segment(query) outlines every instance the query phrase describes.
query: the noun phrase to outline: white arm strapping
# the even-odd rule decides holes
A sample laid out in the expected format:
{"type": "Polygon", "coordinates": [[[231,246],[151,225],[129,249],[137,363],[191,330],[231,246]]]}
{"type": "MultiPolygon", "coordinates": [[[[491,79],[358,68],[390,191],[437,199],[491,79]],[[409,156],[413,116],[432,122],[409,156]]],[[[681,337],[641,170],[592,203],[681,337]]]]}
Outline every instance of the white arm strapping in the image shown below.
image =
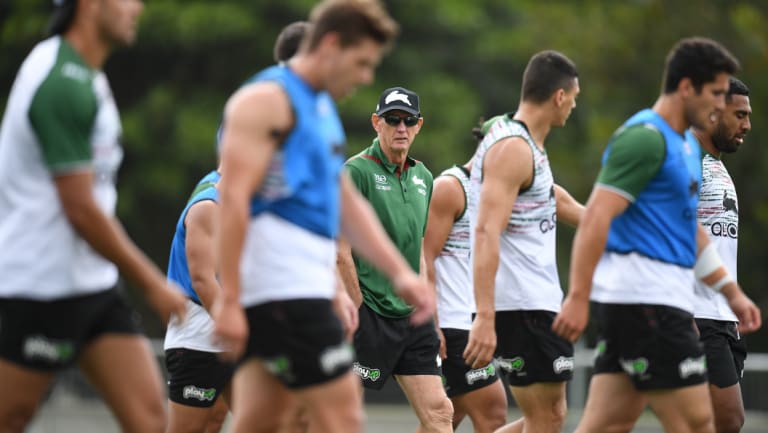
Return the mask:
{"type": "Polygon", "coordinates": [[[701,252],[697,258],[694,268],[694,275],[697,280],[701,280],[724,265],[713,243],[709,243],[701,252]]]}

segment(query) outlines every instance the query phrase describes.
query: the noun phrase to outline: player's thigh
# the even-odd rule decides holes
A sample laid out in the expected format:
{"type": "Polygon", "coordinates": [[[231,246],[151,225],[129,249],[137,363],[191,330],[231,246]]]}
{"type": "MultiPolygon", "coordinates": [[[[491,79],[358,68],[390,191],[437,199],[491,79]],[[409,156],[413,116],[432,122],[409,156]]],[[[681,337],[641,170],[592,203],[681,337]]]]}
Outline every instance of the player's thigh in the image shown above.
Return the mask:
{"type": "Polygon", "coordinates": [[[452,405],[444,390],[441,377],[436,375],[395,375],[396,378],[402,389],[415,411],[417,416],[422,420],[429,419],[435,417],[451,419],[453,412],[452,405]]]}
{"type": "Polygon", "coordinates": [[[580,421],[576,431],[580,433],[585,432],[607,432],[618,433],[631,431],[636,421],[646,406],[646,398],[636,390],[633,383],[625,373],[616,373],[602,373],[593,375],[591,379],[587,401],[580,421]]]}
{"type": "Polygon", "coordinates": [[[675,432],[709,433],[714,432],[712,409],[709,393],[708,384],[704,383],[696,385],[666,390],[645,391],[646,396],[651,407],[666,431],[675,432]]]}
{"type": "Polygon", "coordinates": [[[218,399],[212,407],[199,407],[189,406],[170,401],[168,405],[169,410],[168,425],[165,433],[205,433],[214,431],[218,432],[225,419],[228,412],[227,404],[222,399],[218,399]]]}
{"type": "Polygon", "coordinates": [[[143,426],[135,428],[148,428],[147,426],[165,423],[165,407],[163,385],[163,380],[156,360],[148,342],[144,337],[136,334],[116,334],[102,334],[87,345],[79,358],[79,364],[84,374],[103,397],[123,426],[143,426]]]}
{"type": "Polygon", "coordinates": [[[470,417],[477,430],[477,425],[487,425],[490,427],[489,431],[493,431],[506,423],[507,407],[508,407],[503,383],[500,379],[490,384],[464,394],[452,397],[454,409],[454,419],[457,419],[456,414],[465,414],[470,417]]]}
{"type": "Polygon", "coordinates": [[[293,390],[300,405],[306,411],[311,431],[323,432],[356,433],[361,432],[363,428],[362,388],[358,378],[351,370],[343,375],[326,382],[293,390]]]}
{"type": "Polygon", "coordinates": [[[283,422],[284,417],[295,403],[295,399],[284,385],[264,367],[263,363],[255,359],[250,359],[239,365],[232,379],[231,385],[231,406],[233,410],[232,432],[271,432],[278,431],[283,422]]]}
{"type": "Polygon", "coordinates": [[[562,412],[563,417],[565,415],[566,405],[566,398],[565,394],[566,382],[539,382],[526,386],[510,386],[510,390],[522,412],[527,416],[532,416],[562,412]]]}
{"type": "Polygon", "coordinates": [[[50,386],[55,374],[51,372],[44,372],[23,367],[0,358],[0,384],[2,384],[2,392],[0,392],[0,431],[21,431],[36,411],[43,396],[50,386]]]}

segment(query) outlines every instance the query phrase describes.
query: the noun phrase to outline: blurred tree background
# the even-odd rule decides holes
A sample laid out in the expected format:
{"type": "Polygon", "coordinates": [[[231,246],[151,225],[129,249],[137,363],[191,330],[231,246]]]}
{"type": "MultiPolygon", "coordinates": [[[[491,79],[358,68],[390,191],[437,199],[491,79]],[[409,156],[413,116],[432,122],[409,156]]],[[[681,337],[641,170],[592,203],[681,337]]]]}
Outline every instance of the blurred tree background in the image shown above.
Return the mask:
{"type": "MultiPolygon", "coordinates": [[[[768,3],[762,0],[625,0],[472,0],[391,0],[385,2],[403,30],[395,48],[382,62],[373,85],[359,90],[339,104],[348,137],[349,156],[368,145],[373,136],[369,119],[381,90],[399,84],[420,93],[425,124],[413,147],[413,155],[426,163],[435,174],[470,157],[475,147],[469,131],[480,118],[516,109],[522,72],[531,54],[544,49],[560,50],[575,61],[580,71],[581,97],[566,127],[552,132],[547,145],[556,179],[578,199],[586,202],[599,166],[599,157],[610,134],[632,113],[653,103],[658,95],[664,59],[669,48],[681,37],[697,35],[713,37],[727,46],[742,62],[740,77],[750,86],[754,128],[740,152],[725,159],[739,191],[741,217],[739,279],[746,291],[768,312],[768,200],[763,189],[768,155],[759,144],[768,140],[764,125],[768,125],[768,82],[763,76],[768,70],[768,3]]],[[[307,17],[314,0],[147,0],[135,46],[116,52],[105,67],[123,118],[126,155],[119,179],[120,198],[118,213],[130,235],[164,268],[175,223],[195,182],[216,164],[214,137],[226,98],[252,73],[272,63],[272,45],[282,26],[307,17]]],[[[3,107],[18,67],[31,48],[43,37],[51,0],[1,0],[0,5],[0,101],[3,107]]],[[[559,244],[561,278],[565,287],[573,229],[561,226],[559,244]]],[[[768,330],[749,338],[752,351],[768,351],[768,330]]],[[[147,327],[153,336],[163,332],[152,316],[147,327]]]]}

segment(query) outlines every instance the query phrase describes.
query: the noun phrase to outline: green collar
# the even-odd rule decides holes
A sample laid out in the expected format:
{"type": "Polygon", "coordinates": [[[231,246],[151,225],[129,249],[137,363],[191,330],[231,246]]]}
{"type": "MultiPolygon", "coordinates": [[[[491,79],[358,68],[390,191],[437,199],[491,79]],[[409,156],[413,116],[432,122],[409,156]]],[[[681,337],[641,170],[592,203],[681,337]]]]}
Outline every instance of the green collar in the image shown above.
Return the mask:
{"type": "MultiPolygon", "coordinates": [[[[391,173],[396,173],[399,168],[398,164],[391,163],[383,152],[380,145],[378,137],[373,139],[370,153],[375,159],[378,162],[388,171],[391,173]]],[[[413,158],[409,156],[406,156],[406,160],[405,169],[415,166],[418,161],[413,158]]]]}

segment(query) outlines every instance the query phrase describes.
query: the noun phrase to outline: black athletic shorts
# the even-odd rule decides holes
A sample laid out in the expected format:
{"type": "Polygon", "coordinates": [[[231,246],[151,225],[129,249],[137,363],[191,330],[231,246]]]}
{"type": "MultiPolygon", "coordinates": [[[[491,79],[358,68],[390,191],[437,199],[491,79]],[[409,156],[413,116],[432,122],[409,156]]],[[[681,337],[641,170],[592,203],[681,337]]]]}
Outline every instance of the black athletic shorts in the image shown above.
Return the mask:
{"type": "Polygon", "coordinates": [[[707,372],[710,384],[714,385],[720,388],[725,388],[739,383],[743,375],[744,363],[747,356],[746,344],[739,334],[736,322],[723,321],[706,319],[695,319],[700,335],[700,340],[703,345],[707,363],[707,372]]]}
{"type": "Polygon", "coordinates": [[[0,298],[0,358],[32,369],[44,371],[57,371],[74,364],[84,347],[99,336],[106,334],[140,334],[140,329],[137,317],[115,288],[95,293],[48,301],[31,300],[11,298],[0,298]]]}
{"type": "Polygon", "coordinates": [[[638,390],[672,389],[700,384],[707,381],[707,368],[704,354],[695,329],[692,313],[671,306],[643,304],[612,304],[592,303],[593,316],[598,324],[598,340],[594,368],[594,374],[625,372],[638,390]]]}
{"type": "Polygon", "coordinates": [[[574,350],[573,345],[553,332],[551,328],[555,316],[555,312],[539,310],[496,311],[495,326],[497,338],[496,361],[501,372],[506,375],[510,386],[524,386],[542,382],[563,382],[571,379],[574,367],[574,350]]]}
{"type": "Polygon", "coordinates": [[[270,302],[250,307],[246,311],[250,331],[244,359],[255,357],[263,361],[266,368],[288,388],[297,389],[328,382],[348,372],[354,359],[354,352],[351,346],[343,340],[342,325],[332,309],[331,301],[327,299],[296,299],[270,302]]]}
{"type": "Polygon", "coordinates": [[[439,342],[434,323],[430,321],[420,326],[411,326],[409,317],[393,319],[380,316],[363,303],[359,310],[359,326],[354,337],[355,350],[357,354],[357,361],[354,365],[354,371],[361,379],[364,386],[371,389],[381,389],[391,375],[440,375],[439,342]]]}
{"type": "Polygon", "coordinates": [[[229,383],[234,371],[234,365],[220,360],[218,353],[201,351],[184,348],[174,348],[165,350],[165,361],[168,377],[169,399],[178,404],[196,407],[211,407],[229,383]]]}
{"type": "Polygon", "coordinates": [[[442,368],[444,387],[449,398],[472,392],[494,383],[499,379],[495,363],[491,362],[487,366],[475,369],[467,365],[462,356],[468,342],[469,331],[461,329],[440,328],[446,341],[447,358],[442,361],[442,368]]]}

